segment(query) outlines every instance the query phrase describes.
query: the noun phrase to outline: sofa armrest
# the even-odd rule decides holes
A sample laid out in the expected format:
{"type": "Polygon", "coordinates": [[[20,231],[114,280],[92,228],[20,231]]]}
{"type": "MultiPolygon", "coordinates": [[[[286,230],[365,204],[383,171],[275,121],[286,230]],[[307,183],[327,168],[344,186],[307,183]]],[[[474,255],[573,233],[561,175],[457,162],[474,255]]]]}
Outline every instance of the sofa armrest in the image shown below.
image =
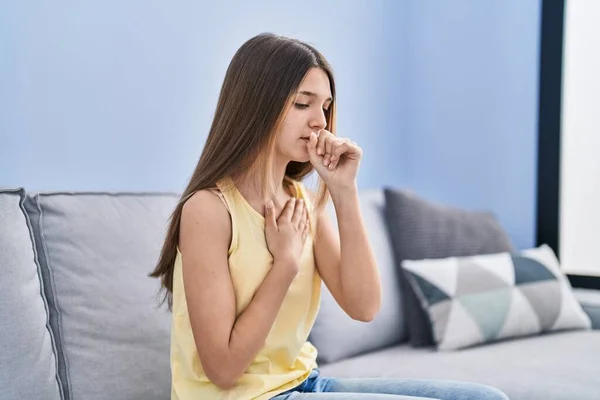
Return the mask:
{"type": "Polygon", "coordinates": [[[592,322],[592,329],[596,330],[600,330],[600,290],[594,289],[574,288],[573,291],[574,295],[581,305],[583,309],[589,316],[592,322]]]}

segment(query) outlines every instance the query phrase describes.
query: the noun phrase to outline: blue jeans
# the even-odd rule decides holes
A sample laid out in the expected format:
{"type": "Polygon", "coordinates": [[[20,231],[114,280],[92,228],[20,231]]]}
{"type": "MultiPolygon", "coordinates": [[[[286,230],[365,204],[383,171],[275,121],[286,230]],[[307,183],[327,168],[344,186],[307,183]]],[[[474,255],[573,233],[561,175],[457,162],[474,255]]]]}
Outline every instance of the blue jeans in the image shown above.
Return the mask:
{"type": "Polygon", "coordinates": [[[297,387],[272,398],[272,400],[340,400],[344,399],[351,400],[415,400],[419,399],[456,400],[508,400],[507,396],[497,389],[486,385],[464,382],[441,380],[398,379],[384,378],[333,378],[320,376],[319,369],[314,369],[307,380],[297,387]]]}

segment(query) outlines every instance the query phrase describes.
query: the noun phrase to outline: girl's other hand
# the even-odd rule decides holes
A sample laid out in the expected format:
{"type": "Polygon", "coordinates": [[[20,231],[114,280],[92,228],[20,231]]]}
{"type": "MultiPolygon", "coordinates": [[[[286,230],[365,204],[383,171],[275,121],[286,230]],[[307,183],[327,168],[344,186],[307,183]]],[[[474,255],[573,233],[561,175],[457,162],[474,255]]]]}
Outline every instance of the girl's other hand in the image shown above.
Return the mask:
{"type": "Polygon", "coordinates": [[[280,216],[276,219],[274,206],[272,202],[267,203],[265,207],[265,233],[268,248],[274,259],[274,264],[284,266],[295,275],[298,271],[299,261],[302,254],[309,230],[308,216],[306,208],[302,199],[291,198],[287,202],[280,216]]]}

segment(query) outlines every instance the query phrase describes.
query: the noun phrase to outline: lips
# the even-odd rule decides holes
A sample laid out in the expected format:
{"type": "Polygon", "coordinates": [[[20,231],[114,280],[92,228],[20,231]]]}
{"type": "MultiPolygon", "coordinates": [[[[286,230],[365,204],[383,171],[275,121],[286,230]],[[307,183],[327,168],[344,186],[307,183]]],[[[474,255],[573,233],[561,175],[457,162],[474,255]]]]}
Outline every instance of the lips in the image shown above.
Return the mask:
{"type": "Polygon", "coordinates": [[[310,137],[301,137],[300,139],[308,142],[310,139],[310,137]]]}

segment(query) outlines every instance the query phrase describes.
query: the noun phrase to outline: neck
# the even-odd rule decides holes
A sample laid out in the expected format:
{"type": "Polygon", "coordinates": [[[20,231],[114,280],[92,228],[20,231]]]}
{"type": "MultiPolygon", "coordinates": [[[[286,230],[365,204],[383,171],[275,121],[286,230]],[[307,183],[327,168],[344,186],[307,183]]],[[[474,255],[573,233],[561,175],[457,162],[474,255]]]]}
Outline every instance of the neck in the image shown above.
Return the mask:
{"type": "MultiPolygon", "coordinates": [[[[282,160],[278,161],[276,160],[272,167],[272,178],[271,187],[273,187],[277,198],[285,197],[286,193],[284,182],[285,172],[289,160],[282,160]]],[[[264,177],[260,174],[255,174],[242,179],[238,187],[252,197],[256,196],[265,202],[269,200],[269,198],[263,198],[262,190],[264,177]]]]}

